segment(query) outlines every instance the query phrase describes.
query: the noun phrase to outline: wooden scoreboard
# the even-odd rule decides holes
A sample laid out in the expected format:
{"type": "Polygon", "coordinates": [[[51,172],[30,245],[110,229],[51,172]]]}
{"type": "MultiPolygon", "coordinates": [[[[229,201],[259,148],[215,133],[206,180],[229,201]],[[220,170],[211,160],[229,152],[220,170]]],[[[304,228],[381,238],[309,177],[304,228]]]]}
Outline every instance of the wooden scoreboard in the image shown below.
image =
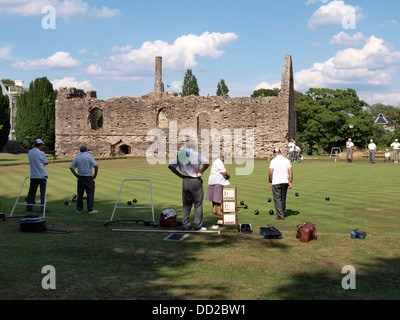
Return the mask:
{"type": "Polygon", "coordinates": [[[223,221],[223,226],[234,226],[238,227],[237,202],[237,187],[224,187],[222,191],[222,199],[223,221]]]}

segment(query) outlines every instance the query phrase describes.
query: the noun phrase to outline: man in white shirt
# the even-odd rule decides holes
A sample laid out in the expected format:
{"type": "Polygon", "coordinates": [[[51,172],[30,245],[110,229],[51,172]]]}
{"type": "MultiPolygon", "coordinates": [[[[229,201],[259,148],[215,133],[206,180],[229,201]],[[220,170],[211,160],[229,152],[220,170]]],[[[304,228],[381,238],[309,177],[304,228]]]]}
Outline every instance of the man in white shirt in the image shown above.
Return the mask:
{"type": "Polygon", "coordinates": [[[295,159],[295,148],[296,144],[294,140],[295,139],[291,139],[291,140],[288,145],[289,149],[289,157],[290,161],[294,161],[295,159]]]}
{"type": "Polygon", "coordinates": [[[292,188],[293,172],[292,167],[290,161],[282,156],[280,149],[276,148],[273,152],[274,159],[271,161],[269,169],[269,185],[272,189],[275,207],[278,217],[275,219],[280,220],[285,220],[286,200],[287,190],[292,188]]]}
{"type": "MultiPolygon", "coordinates": [[[[45,168],[48,164],[47,158],[44,152],[41,150],[44,144],[44,142],[40,139],[36,139],[34,143],[35,144],[34,148],[29,151],[28,155],[31,175],[30,176],[30,187],[26,198],[28,206],[27,207],[27,211],[31,212],[33,210],[33,206],[29,206],[29,204],[34,204],[37,190],[38,187],[40,187],[41,204],[44,208],[45,204],[45,199],[47,180],[48,177],[45,168]]],[[[49,210],[45,208],[45,212],[49,212],[49,210]]]]}
{"type": "Polygon", "coordinates": [[[393,157],[394,163],[398,163],[399,159],[399,155],[400,143],[399,144],[398,139],[395,139],[395,142],[391,144],[391,148],[393,149],[393,157]]]}
{"type": "Polygon", "coordinates": [[[352,162],[354,161],[353,156],[353,149],[354,145],[351,138],[349,139],[348,140],[346,144],[346,158],[347,162],[352,162]],[[351,160],[349,158],[350,156],[351,160]]]}
{"type": "Polygon", "coordinates": [[[371,138],[370,143],[368,146],[369,152],[369,157],[370,163],[375,164],[376,145],[375,144],[371,138]]]}
{"type": "Polygon", "coordinates": [[[168,168],[176,175],[182,179],[183,179],[182,186],[183,217],[182,222],[182,228],[185,230],[190,230],[191,226],[189,218],[192,206],[194,206],[194,229],[202,231],[206,229],[204,225],[203,214],[203,208],[204,194],[202,176],[209,166],[209,160],[195,150],[196,144],[191,140],[186,143],[186,148],[180,152],[174,160],[170,163],[168,168]]]}

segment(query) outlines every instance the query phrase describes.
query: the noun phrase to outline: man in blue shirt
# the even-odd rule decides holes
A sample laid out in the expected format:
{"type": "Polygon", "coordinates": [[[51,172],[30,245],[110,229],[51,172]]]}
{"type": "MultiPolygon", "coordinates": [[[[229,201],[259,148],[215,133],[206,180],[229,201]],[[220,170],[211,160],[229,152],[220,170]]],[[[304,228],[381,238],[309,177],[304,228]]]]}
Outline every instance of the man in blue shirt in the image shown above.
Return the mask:
{"type": "Polygon", "coordinates": [[[74,176],[78,178],[77,187],[77,203],[76,212],[81,213],[83,209],[83,197],[85,190],[87,195],[87,205],[88,213],[98,213],[98,211],[94,209],[94,202],[95,184],[94,180],[96,179],[98,172],[98,164],[91,155],[87,152],[88,148],[85,144],[80,147],[80,153],[73,161],[69,167],[74,176]],[[78,173],[74,170],[78,168],[78,173]],[[95,171],[93,175],[93,167],[95,171]]]}
{"type": "MultiPolygon", "coordinates": [[[[41,204],[43,207],[45,204],[45,199],[47,180],[48,177],[45,168],[48,164],[48,161],[44,152],[41,150],[44,144],[44,142],[40,139],[36,139],[34,143],[35,144],[34,148],[29,151],[28,155],[30,167],[31,178],[29,191],[26,200],[28,205],[26,210],[30,212],[33,210],[33,206],[29,206],[29,204],[34,204],[37,190],[38,186],[40,186],[41,204]]],[[[47,208],[44,212],[50,212],[47,208]]]]}
{"type": "Polygon", "coordinates": [[[191,226],[189,218],[192,206],[194,206],[194,229],[198,231],[205,231],[206,229],[203,218],[203,208],[204,196],[202,176],[209,166],[209,160],[194,150],[196,146],[193,140],[189,140],[186,145],[186,149],[182,150],[174,160],[169,165],[169,169],[176,175],[183,180],[182,185],[183,218],[182,223],[182,228],[185,230],[190,230],[191,226]]]}

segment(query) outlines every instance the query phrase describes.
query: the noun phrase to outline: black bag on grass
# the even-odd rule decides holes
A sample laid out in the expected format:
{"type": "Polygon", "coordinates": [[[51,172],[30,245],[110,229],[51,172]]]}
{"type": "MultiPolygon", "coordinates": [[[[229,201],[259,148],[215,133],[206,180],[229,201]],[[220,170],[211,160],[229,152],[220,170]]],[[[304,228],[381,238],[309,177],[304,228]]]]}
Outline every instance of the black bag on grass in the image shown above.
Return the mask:
{"type": "Polygon", "coordinates": [[[282,239],[282,235],[281,232],[272,225],[268,225],[267,227],[261,227],[260,230],[260,234],[266,239],[282,239]]]}
{"type": "Polygon", "coordinates": [[[39,232],[43,232],[47,231],[46,225],[45,218],[41,217],[39,217],[36,215],[28,215],[26,216],[20,220],[20,231],[25,232],[34,232],[38,233],[39,232]]]}

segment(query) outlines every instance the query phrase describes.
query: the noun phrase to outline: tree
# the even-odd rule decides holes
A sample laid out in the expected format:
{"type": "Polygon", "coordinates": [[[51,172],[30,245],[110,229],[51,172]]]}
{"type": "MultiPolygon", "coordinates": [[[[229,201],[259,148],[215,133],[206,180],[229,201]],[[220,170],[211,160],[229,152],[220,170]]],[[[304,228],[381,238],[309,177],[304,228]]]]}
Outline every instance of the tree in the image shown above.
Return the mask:
{"type": "Polygon", "coordinates": [[[184,77],[184,81],[182,89],[182,96],[187,96],[192,95],[199,96],[199,91],[200,91],[198,86],[196,77],[193,74],[191,69],[187,69],[187,70],[184,77]]]}
{"type": "Polygon", "coordinates": [[[295,94],[295,109],[297,117],[297,131],[298,141],[303,147],[301,148],[309,154],[318,153],[320,149],[330,152],[333,147],[338,147],[345,148],[345,144],[347,139],[351,137],[356,146],[364,147],[366,139],[372,138],[374,124],[373,119],[368,112],[364,110],[367,105],[364,101],[360,100],[355,90],[351,89],[344,90],[322,89],[311,88],[304,94],[297,92],[295,94]]]}
{"type": "Polygon", "coordinates": [[[228,92],[229,94],[229,90],[224,80],[222,79],[221,79],[217,86],[217,93],[216,91],[217,96],[228,96],[229,98],[228,92]]]}
{"type": "Polygon", "coordinates": [[[16,139],[24,148],[30,148],[33,142],[36,138],[40,138],[44,141],[46,150],[53,150],[55,141],[55,102],[57,94],[57,91],[53,90],[51,82],[45,77],[37,79],[30,83],[29,91],[22,94],[17,104],[17,111],[15,123],[15,131],[16,139]]]}
{"type": "Polygon", "coordinates": [[[252,92],[254,93],[250,96],[253,98],[260,97],[278,96],[280,92],[280,89],[276,88],[272,89],[259,89],[252,92]]]}
{"type": "Polygon", "coordinates": [[[4,84],[15,85],[15,82],[13,80],[9,79],[1,79],[1,82],[4,84]]]}
{"type": "Polygon", "coordinates": [[[9,99],[7,95],[3,95],[0,87],[0,151],[3,149],[6,144],[8,140],[9,135],[11,126],[10,123],[10,112],[9,99]]]}

